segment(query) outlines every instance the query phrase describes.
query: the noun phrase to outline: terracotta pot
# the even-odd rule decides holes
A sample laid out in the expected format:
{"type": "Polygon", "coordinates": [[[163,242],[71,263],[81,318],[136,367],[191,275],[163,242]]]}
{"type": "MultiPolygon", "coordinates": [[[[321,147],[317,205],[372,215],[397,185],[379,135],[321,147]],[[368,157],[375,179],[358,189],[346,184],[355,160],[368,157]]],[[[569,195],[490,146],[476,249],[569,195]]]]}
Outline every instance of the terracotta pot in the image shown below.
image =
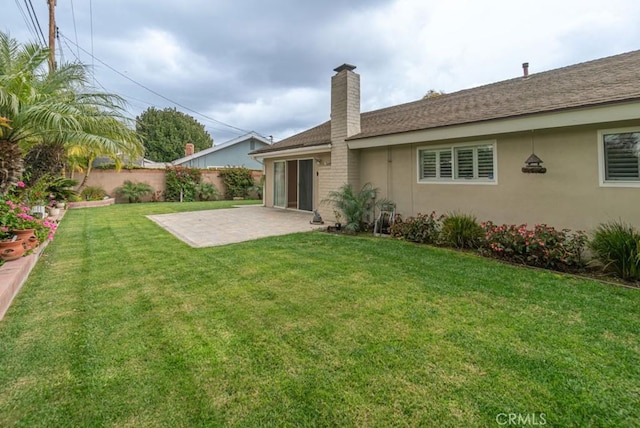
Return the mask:
{"type": "Polygon", "coordinates": [[[17,240],[22,240],[26,249],[26,250],[35,249],[39,245],[39,241],[35,235],[35,229],[31,228],[32,229],[14,230],[9,232],[17,236],[17,240]]]}
{"type": "Polygon", "coordinates": [[[26,250],[21,239],[18,239],[14,241],[0,241],[0,259],[6,261],[10,261],[15,260],[23,256],[26,250]]]}

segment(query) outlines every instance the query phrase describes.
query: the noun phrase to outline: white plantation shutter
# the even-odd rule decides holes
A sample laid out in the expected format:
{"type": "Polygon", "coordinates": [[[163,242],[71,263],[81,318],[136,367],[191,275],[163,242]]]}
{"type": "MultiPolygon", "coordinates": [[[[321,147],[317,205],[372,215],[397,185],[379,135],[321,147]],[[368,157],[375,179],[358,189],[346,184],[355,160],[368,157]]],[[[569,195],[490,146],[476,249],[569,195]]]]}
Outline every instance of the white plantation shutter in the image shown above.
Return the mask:
{"type": "Polygon", "coordinates": [[[453,146],[443,148],[425,149],[418,150],[420,180],[428,182],[477,181],[494,181],[494,158],[495,144],[475,144],[477,145],[453,146]]]}
{"type": "Polygon", "coordinates": [[[430,151],[423,151],[421,158],[421,178],[437,178],[436,171],[436,152],[430,151]]]}
{"type": "Polygon", "coordinates": [[[439,178],[452,178],[452,154],[450,149],[445,151],[440,151],[439,153],[440,157],[439,162],[440,169],[440,173],[439,178]]]}
{"type": "Polygon", "coordinates": [[[493,178],[493,150],[491,146],[477,147],[478,171],[478,178],[493,178]]]}
{"type": "Polygon", "coordinates": [[[455,151],[456,173],[456,178],[469,179],[474,179],[474,152],[473,148],[456,148],[455,151]]]}
{"type": "Polygon", "coordinates": [[[604,134],[605,179],[616,181],[640,181],[640,133],[623,133],[619,134],[604,134]]]}

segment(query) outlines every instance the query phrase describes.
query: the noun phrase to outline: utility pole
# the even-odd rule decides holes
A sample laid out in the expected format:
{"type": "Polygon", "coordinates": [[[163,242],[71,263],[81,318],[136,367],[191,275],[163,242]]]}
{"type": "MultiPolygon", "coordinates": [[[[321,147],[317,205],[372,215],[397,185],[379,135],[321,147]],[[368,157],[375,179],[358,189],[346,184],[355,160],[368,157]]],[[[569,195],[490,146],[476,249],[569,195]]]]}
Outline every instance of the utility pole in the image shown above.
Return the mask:
{"type": "Polygon", "coordinates": [[[49,67],[49,73],[53,73],[56,67],[55,60],[55,41],[56,33],[55,12],[56,0],[47,0],[49,8],[49,62],[48,60],[49,67]]]}

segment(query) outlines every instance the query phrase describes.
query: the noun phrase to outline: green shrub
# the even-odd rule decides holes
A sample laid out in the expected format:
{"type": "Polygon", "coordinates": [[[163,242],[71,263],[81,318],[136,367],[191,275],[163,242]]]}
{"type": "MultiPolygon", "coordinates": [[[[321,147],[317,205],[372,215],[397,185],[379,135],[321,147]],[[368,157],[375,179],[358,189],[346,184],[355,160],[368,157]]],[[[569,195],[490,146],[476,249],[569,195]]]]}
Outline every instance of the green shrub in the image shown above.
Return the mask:
{"type": "Polygon", "coordinates": [[[216,186],[210,183],[204,182],[200,182],[195,188],[195,192],[197,200],[202,201],[218,200],[220,197],[220,193],[216,186]]]}
{"type": "Polygon", "coordinates": [[[235,197],[247,197],[249,191],[255,184],[251,170],[244,167],[229,167],[219,171],[220,176],[222,177],[225,188],[225,196],[227,199],[231,199],[235,197]]]}
{"type": "Polygon", "coordinates": [[[484,234],[482,227],[476,222],[476,217],[468,214],[458,213],[451,213],[444,217],[442,223],[442,227],[440,235],[440,241],[443,245],[461,249],[470,248],[477,248],[480,244],[484,234]]]}
{"type": "Polygon", "coordinates": [[[617,221],[608,223],[600,224],[596,230],[589,246],[598,260],[604,265],[604,269],[615,273],[624,279],[631,279],[640,280],[640,233],[630,225],[617,221]]]}
{"type": "Polygon", "coordinates": [[[484,245],[482,249],[484,254],[514,262],[539,267],[561,270],[566,270],[583,267],[582,253],[586,242],[586,235],[583,231],[572,232],[566,229],[560,231],[544,224],[535,225],[534,229],[528,229],[527,225],[496,225],[491,222],[486,222],[481,225],[485,233],[484,245]]]}
{"type": "Polygon", "coordinates": [[[141,201],[141,198],[153,192],[153,187],[146,183],[134,182],[126,180],[121,187],[116,188],[116,194],[121,197],[128,199],[129,203],[136,203],[141,201]]]}
{"type": "Polygon", "coordinates": [[[49,193],[51,198],[58,202],[69,200],[77,196],[77,192],[72,188],[78,185],[78,181],[61,176],[47,176],[47,190],[49,193]]]}
{"type": "Polygon", "coordinates": [[[359,192],[354,192],[350,184],[345,184],[337,191],[332,191],[328,193],[328,198],[322,201],[323,204],[333,204],[334,208],[340,210],[344,216],[346,223],[343,228],[350,233],[356,233],[364,229],[366,225],[365,219],[370,218],[374,207],[391,203],[385,199],[375,200],[378,190],[369,183],[366,183],[359,192]]]}
{"type": "Polygon", "coordinates": [[[80,192],[80,198],[83,200],[90,201],[103,200],[107,195],[106,191],[102,187],[98,186],[87,186],[80,192]]]}
{"type": "Polygon", "coordinates": [[[174,167],[168,167],[166,170],[166,181],[165,200],[174,202],[179,201],[190,202],[196,200],[196,186],[201,182],[201,171],[196,168],[174,167]]]}
{"type": "Polygon", "coordinates": [[[423,214],[419,213],[416,217],[409,217],[403,221],[398,215],[390,231],[391,236],[405,239],[409,241],[426,244],[438,244],[440,240],[440,233],[444,216],[437,216],[435,211],[430,214],[423,214]]]}

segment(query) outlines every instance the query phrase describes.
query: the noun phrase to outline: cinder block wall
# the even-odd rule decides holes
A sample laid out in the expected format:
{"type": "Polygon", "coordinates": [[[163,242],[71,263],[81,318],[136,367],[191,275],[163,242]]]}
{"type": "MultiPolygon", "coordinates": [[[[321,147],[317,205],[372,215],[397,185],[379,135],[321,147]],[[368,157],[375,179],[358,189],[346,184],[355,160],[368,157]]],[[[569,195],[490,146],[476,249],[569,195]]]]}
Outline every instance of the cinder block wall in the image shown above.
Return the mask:
{"type": "MultiPolygon", "coordinates": [[[[166,188],[166,182],[165,178],[166,172],[164,169],[137,169],[129,170],[123,169],[117,173],[115,170],[93,170],[90,174],[86,186],[98,186],[103,188],[109,196],[116,197],[116,188],[122,186],[125,181],[139,182],[146,183],[153,187],[154,191],[164,192],[166,188]]],[[[202,170],[202,180],[216,186],[223,196],[225,192],[225,187],[219,174],[219,170],[202,170]]],[[[254,181],[258,182],[262,176],[262,171],[252,170],[254,181]]],[[[84,174],[75,174],[74,179],[80,182],[84,179],[84,174]]],[[[143,201],[150,201],[153,197],[150,195],[143,199],[143,201]]],[[[117,198],[116,198],[116,202],[125,202],[117,198]]]]}

